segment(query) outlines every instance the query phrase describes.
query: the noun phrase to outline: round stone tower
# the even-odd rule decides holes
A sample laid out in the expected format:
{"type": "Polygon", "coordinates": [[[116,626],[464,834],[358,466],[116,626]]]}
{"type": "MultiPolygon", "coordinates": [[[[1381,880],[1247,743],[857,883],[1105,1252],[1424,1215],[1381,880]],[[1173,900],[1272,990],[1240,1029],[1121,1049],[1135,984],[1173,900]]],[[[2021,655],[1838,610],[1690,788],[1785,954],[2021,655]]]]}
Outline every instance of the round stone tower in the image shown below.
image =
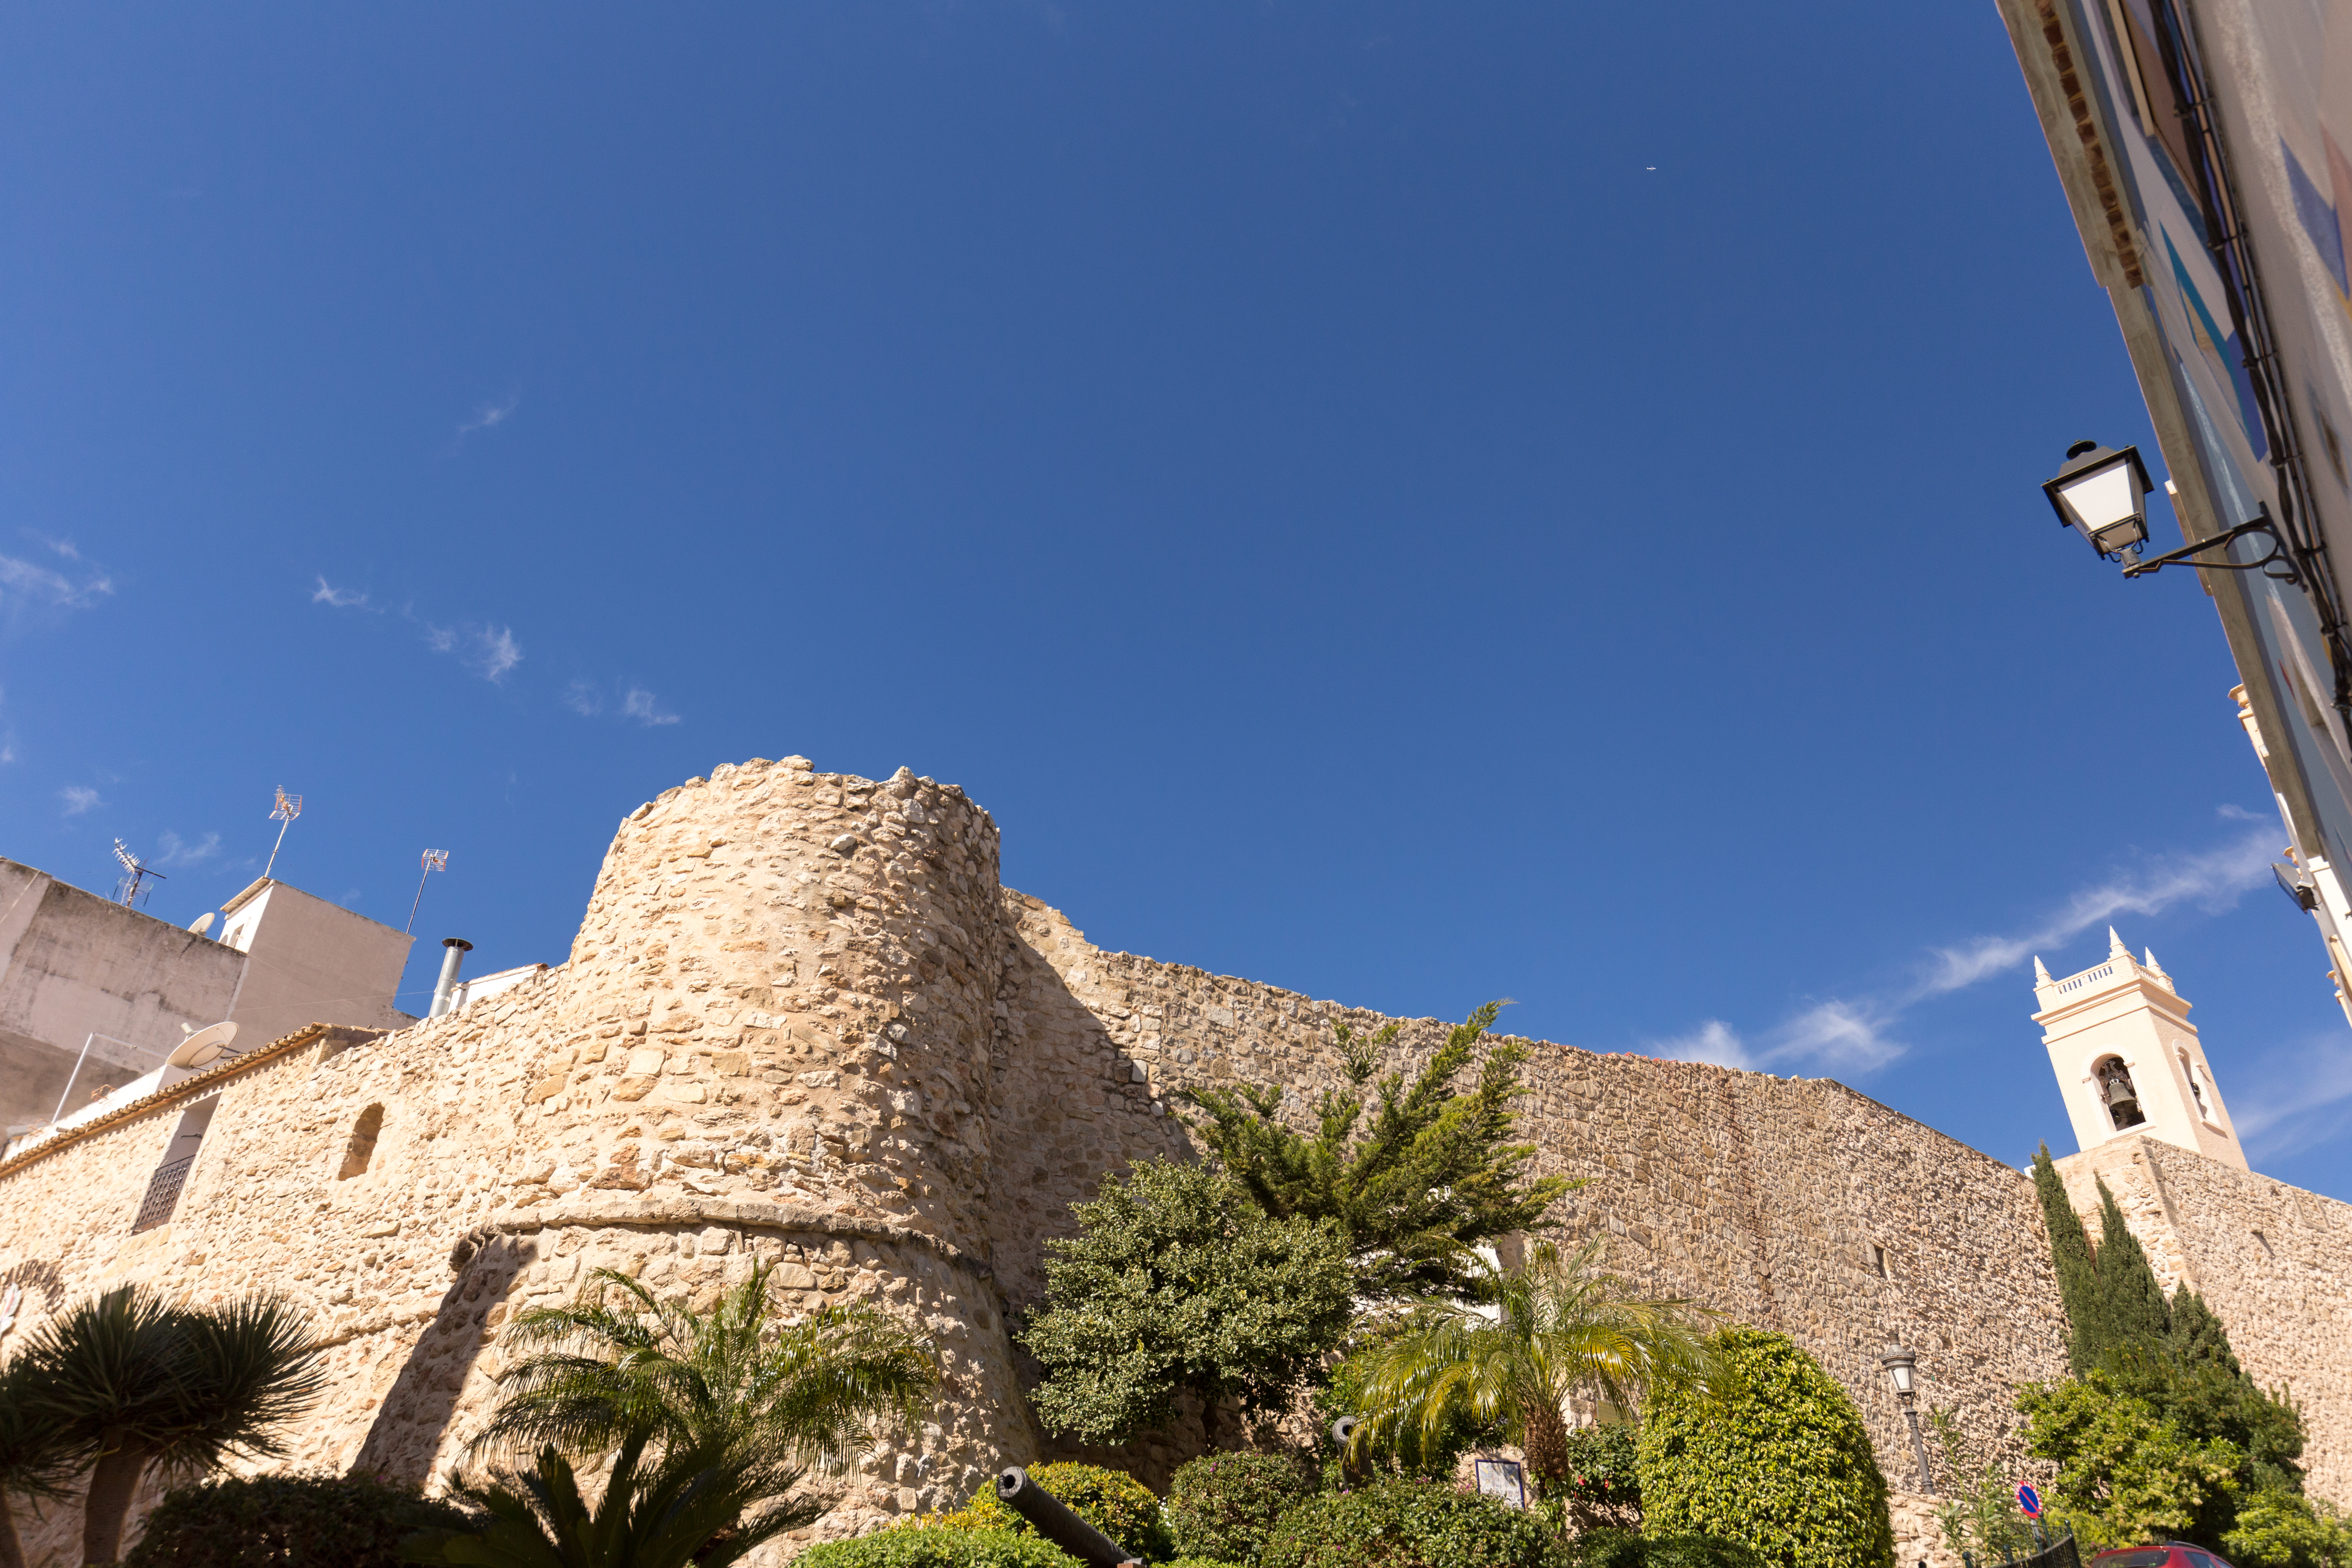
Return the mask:
{"type": "MultiPolygon", "coordinates": [[[[847,1533],[884,1514],[960,1504],[996,1466],[1034,1454],[988,1258],[991,1165],[987,1119],[996,988],[1003,966],[996,826],[957,789],[902,771],[885,783],[820,773],[798,757],[719,767],[646,804],[624,821],[601,870],[569,962],[512,1022],[541,1047],[510,1169],[521,1166],[536,1253],[661,1276],[657,1232],[704,1267],[671,1266],[705,1293],[764,1256],[795,1305],[871,1299],[920,1322],[939,1342],[947,1379],[924,1430],[876,1454],[820,1534],[847,1533]]],[[[578,1264],[555,1269],[542,1286],[585,1278],[578,1264]]]]}

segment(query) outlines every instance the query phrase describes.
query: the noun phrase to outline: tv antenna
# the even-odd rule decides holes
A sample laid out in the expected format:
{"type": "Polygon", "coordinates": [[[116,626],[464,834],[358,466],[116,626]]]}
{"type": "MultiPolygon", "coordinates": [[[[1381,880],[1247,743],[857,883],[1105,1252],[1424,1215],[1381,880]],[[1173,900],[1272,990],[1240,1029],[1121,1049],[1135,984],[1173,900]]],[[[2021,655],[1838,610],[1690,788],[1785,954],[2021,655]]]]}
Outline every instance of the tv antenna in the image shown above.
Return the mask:
{"type": "Polygon", "coordinates": [[[414,921],[421,901],[421,896],[430,874],[435,871],[446,871],[448,857],[448,851],[427,848],[424,851],[422,858],[422,871],[416,896],[413,902],[411,918],[404,931],[413,931],[414,921]]]}
{"type": "Polygon", "coordinates": [[[113,842],[113,853],[127,875],[117,884],[116,900],[128,907],[138,907],[147,895],[142,884],[146,879],[167,879],[163,874],[150,868],[118,837],[113,842]]]}
{"type": "Polygon", "coordinates": [[[290,795],[280,785],[276,791],[274,806],[268,819],[281,822],[281,827],[268,861],[265,868],[264,879],[269,879],[276,856],[282,845],[286,831],[293,820],[299,816],[302,808],[302,796],[299,795],[290,795]]]}

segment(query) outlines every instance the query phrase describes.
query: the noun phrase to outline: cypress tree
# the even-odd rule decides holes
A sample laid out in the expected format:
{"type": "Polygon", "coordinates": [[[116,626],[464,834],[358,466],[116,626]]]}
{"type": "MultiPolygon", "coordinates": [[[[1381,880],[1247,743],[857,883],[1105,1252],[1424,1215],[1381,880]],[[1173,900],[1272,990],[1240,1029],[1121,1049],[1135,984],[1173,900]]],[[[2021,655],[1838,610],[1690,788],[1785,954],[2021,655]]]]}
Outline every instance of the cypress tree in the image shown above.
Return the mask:
{"type": "Polygon", "coordinates": [[[2098,1279],[2086,1234],[2072,1206],[2045,1142],[2033,1161],[2034,1180],[2051,1241],[2053,1267],[2070,1328],[2070,1366],[2077,1377],[2089,1370],[2097,1359],[2090,1326],[2097,1320],[2098,1279]]]}
{"type": "Polygon", "coordinates": [[[2165,1295],[2141,1245],[2131,1233],[2111,1192],[2101,1179],[2098,1189],[2102,1204],[2102,1239],[2095,1261],[2097,1308],[2094,1324],[2095,1343],[2089,1347],[2095,1362],[2130,1346],[2160,1347],[2170,1339],[2171,1321],[2165,1295]]]}
{"type": "Polygon", "coordinates": [[[2245,1377],[2221,1321],[2184,1281],[2176,1290],[2169,1306],[2170,1342],[2175,1355],[2186,1362],[2211,1362],[2237,1377],[2245,1377]]]}

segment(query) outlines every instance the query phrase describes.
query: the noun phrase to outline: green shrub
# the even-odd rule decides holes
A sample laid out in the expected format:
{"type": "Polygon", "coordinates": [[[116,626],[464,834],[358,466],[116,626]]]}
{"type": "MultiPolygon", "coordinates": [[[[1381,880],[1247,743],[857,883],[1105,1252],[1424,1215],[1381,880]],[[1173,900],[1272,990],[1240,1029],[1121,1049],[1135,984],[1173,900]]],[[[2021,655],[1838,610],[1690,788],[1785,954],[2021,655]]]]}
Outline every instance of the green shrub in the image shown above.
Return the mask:
{"type": "Polygon", "coordinates": [[[935,1519],[890,1527],[853,1540],[826,1542],[807,1549],[793,1560],[796,1568],[1079,1568],[1078,1562],[1042,1537],[1000,1529],[981,1529],[939,1522],[935,1519]]]}
{"type": "Polygon", "coordinates": [[[1316,1489],[1297,1462],[1281,1456],[1255,1453],[1216,1453],[1192,1459],[1174,1472],[1163,1510],[1176,1551],[1190,1558],[1213,1559],[1238,1564],[1255,1563],[1269,1531],[1286,1510],[1316,1489]]]}
{"type": "Polygon", "coordinates": [[[1549,1531],[1532,1515],[1487,1498],[1430,1480],[1387,1481],[1356,1491],[1328,1493],[1307,1500],[1284,1516],[1268,1537],[1259,1559],[1260,1568],[1561,1568],[1562,1556],[1549,1531]]]}
{"type": "Polygon", "coordinates": [[[446,1501],[424,1498],[418,1491],[358,1476],[280,1474],[210,1479],[171,1490],[147,1519],[138,1543],[122,1561],[128,1568],[394,1568],[399,1542],[425,1529],[479,1530],[482,1521],[446,1501]]]}
{"type": "Polygon", "coordinates": [[[1785,1336],[1733,1327],[1712,1339],[1723,1358],[1724,1374],[1711,1391],[1662,1384],[1650,1397],[1636,1450],[1645,1529],[1652,1536],[1707,1535],[1741,1542],[1773,1568],[1892,1568],[1893,1546],[1885,1484],[1858,1413],[1841,1386],[1785,1336]]]}
{"type": "Polygon", "coordinates": [[[1650,1539],[1626,1529],[1603,1526],[1585,1531],[1569,1545],[1567,1556],[1573,1568],[1761,1568],[1761,1560],[1752,1551],[1733,1542],[1703,1535],[1685,1535],[1650,1539]]]}
{"type": "Polygon", "coordinates": [[[1160,1568],[1244,1568],[1244,1565],[1223,1560],[1204,1557],[1183,1556],[1173,1559],[1160,1568]]]}
{"type": "Polygon", "coordinates": [[[1595,1426],[1571,1428],[1564,1436],[1567,1467],[1565,1480],[1550,1490],[1563,1501],[1569,1521],[1579,1532],[1611,1527],[1632,1529],[1643,1522],[1642,1500],[1634,1437],[1623,1426],[1595,1426]]]}
{"type": "MultiPolygon", "coordinates": [[[[1052,1463],[1028,1468],[1028,1478],[1127,1551],[1150,1562],[1163,1562],[1176,1551],[1161,1517],[1160,1500],[1147,1486],[1122,1471],[1079,1463],[1052,1463]]],[[[1034,1529],[996,1498],[992,1481],[983,1486],[964,1509],[950,1517],[955,1522],[983,1530],[1007,1530],[1034,1536],[1034,1529]]]]}

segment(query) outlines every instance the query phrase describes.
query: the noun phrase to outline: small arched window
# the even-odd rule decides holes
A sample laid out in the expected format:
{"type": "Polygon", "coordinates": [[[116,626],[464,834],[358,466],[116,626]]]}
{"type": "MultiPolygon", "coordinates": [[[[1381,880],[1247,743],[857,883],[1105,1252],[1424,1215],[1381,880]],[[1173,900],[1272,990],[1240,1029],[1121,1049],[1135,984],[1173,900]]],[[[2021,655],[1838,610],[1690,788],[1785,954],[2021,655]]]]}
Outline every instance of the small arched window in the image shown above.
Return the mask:
{"type": "Polygon", "coordinates": [[[337,1179],[346,1179],[362,1174],[369,1168],[381,1131],[383,1117],[383,1106],[374,1103],[364,1110],[356,1121],[337,1179]]]}

